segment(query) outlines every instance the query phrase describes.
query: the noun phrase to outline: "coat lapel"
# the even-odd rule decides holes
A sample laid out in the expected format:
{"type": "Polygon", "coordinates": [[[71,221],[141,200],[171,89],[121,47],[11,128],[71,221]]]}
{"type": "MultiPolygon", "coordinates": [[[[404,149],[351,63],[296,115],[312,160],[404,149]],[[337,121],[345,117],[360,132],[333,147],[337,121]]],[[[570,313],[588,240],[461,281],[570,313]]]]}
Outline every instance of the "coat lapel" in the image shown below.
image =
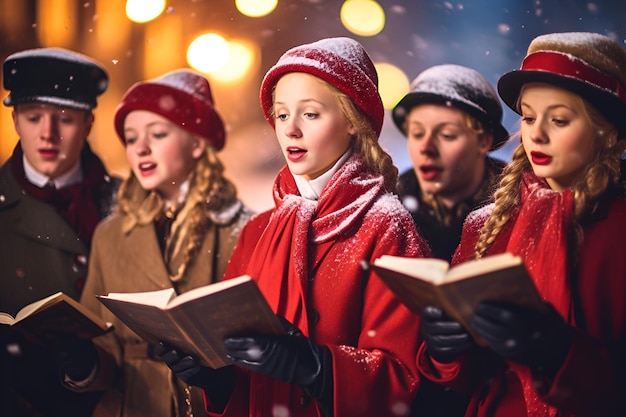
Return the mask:
{"type": "Polygon", "coordinates": [[[171,287],[171,283],[167,269],[166,269],[153,225],[152,223],[142,226],[138,225],[131,230],[128,237],[125,241],[133,243],[126,246],[124,256],[128,265],[128,270],[135,271],[141,275],[128,278],[139,281],[137,282],[145,281],[154,283],[159,288],[164,288],[171,287]]]}

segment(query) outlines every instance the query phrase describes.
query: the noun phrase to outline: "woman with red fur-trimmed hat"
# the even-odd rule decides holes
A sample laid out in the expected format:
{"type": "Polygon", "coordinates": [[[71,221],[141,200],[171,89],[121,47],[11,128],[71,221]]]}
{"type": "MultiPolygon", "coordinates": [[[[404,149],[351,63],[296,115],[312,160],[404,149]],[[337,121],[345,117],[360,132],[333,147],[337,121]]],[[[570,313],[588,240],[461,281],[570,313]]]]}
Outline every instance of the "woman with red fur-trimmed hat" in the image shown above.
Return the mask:
{"type": "Polygon", "coordinates": [[[505,169],[493,204],[470,214],[465,224],[461,243],[453,259],[453,264],[506,251],[521,256],[547,306],[547,312],[539,313],[504,303],[486,302],[479,305],[471,321],[472,328],[487,343],[487,347],[477,347],[461,326],[433,307],[427,307],[422,314],[422,329],[425,340],[418,356],[418,367],[427,378],[474,395],[465,416],[545,417],[550,416],[609,416],[626,415],[624,374],[626,370],[626,250],[617,240],[626,233],[626,199],[620,179],[620,164],[626,145],[626,51],[609,37],[593,33],[557,33],[539,36],[532,41],[520,70],[503,74],[498,83],[499,93],[506,104],[521,115],[521,142],[514,152],[511,164],[505,169]]]}
{"type": "Polygon", "coordinates": [[[228,338],[223,342],[235,365],[216,370],[196,366],[193,358],[163,346],[161,356],[183,380],[205,388],[208,412],[214,415],[262,417],[269,415],[359,417],[406,414],[419,381],[414,364],[419,341],[417,320],[397,299],[379,278],[362,269],[360,261],[371,261],[384,254],[414,257],[431,255],[427,245],[417,232],[410,215],[393,193],[397,182],[397,170],[378,142],[384,112],[377,86],[377,73],[362,45],[350,38],[330,38],[289,49],[266,74],[261,86],[261,103],[267,120],[274,128],[287,165],[279,173],[274,183],[273,194],[276,207],[252,219],[242,232],[225,277],[230,278],[246,273],[254,278],[277,315],[284,319],[288,335],[275,337],[252,335],[228,338]]]}
{"type": "Polygon", "coordinates": [[[117,212],[97,226],[94,236],[89,273],[81,302],[114,326],[114,332],[94,340],[99,358],[69,357],[65,365],[68,388],[75,390],[106,390],[94,415],[145,416],[165,417],[201,415],[204,411],[202,390],[183,384],[154,353],[154,347],[142,340],[99,302],[94,295],[115,292],[138,292],[173,288],[180,293],[221,280],[240,231],[251,214],[237,198],[235,186],[223,175],[223,167],[217,153],[225,144],[225,133],[222,121],[215,109],[209,83],[203,76],[191,70],[179,69],[152,80],[135,83],[125,94],[115,113],[115,129],[125,148],[132,174],[119,187],[117,212]]]}

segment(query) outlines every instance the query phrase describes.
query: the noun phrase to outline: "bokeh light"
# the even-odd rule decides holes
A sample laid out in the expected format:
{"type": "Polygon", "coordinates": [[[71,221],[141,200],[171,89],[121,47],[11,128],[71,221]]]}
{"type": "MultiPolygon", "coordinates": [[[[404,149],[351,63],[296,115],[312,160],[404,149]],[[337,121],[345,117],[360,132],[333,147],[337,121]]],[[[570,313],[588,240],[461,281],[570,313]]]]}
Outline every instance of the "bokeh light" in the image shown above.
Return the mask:
{"type": "Polygon", "coordinates": [[[165,10],[165,0],[127,0],[126,5],[126,16],[132,21],[139,23],[144,23],[152,20],[159,16],[165,10]]]}
{"type": "Polygon", "coordinates": [[[410,82],[406,74],[401,69],[394,65],[387,63],[377,63],[375,66],[378,74],[379,84],[379,90],[383,103],[385,109],[392,109],[397,103],[410,89],[410,82]]]}
{"type": "Polygon", "coordinates": [[[381,32],[385,25],[385,14],[383,9],[377,1],[369,0],[346,0],[341,7],[340,16],[341,21],[345,28],[356,35],[365,36],[374,36],[381,32]]]}
{"type": "Polygon", "coordinates": [[[210,73],[220,70],[228,62],[229,56],[229,43],[221,36],[214,33],[208,33],[199,36],[192,41],[188,47],[186,56],[188,62],[191,67],[201,72],[210,73]]]}
{"type": "Polygon", "coordinates": [[[241,79],[254,72],[252,67],[254,63],[261,60],[256,58],[259,54],[257,50],[254,46],[244,42],[231,40],[228,43],[229,48],[227,60],[222,67],[210,73],[212,78],[226,83],[233,82],[241,79]]]}
{"type": "Polygon", "coordinates": [[[235,4],[240,13],[250,17],[260,17],[265,16],[272,12],[276,7],[279,0],[236,0],[235,4]]]}

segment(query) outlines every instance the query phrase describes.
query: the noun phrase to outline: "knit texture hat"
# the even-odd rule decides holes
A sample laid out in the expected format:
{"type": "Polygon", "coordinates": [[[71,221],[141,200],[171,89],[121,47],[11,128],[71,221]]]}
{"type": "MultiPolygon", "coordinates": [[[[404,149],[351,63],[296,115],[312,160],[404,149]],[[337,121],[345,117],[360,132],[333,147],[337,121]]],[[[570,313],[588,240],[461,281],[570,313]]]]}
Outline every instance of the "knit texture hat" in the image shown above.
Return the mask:
{"type": "Polygon", "coordinates": [[[579,95],[595,107],[612,123],[617,127],[622,135],[626,133],[626,50],[619,44],[608,37],[597,33],[571,32],[547,34],[537,37],[531,42],[520,69],[503,74],[498,83],[498,91],[503,101],[515,112],[520,113],[517,103],[523,85],[530,82],[545,82],[569,90],[579,95]]]}
{"type": "Polygon", "coordinates": [[[178,69],[154,79],[135,83],[125,94],[115,113],[114,121],[117,134],[124,144],[124,120],[129,113],[135,110],[145,110],[153,112],[166,118],[183,129],[205,139],[217,150],[223,149],[225,141],[224,123],[215,109],[209,82],[205,77],[193,71],[186,69],[178,69]]]}
{"type": "Polygon", "coordinates": [[[378,136],[381,132],[384,116],[384,110],[381,98],[378,91],[378,77],[375,67],[367,53],[361,44],[353,39],[345,37],[323,39],[312,43],[294,47],[283,54],[278,61],[266,74],[261,84],[260,97],[261,105],[266,119],[273,126],[272,108],[273,104],[272,96],[274,88],[280,77],[291,72],[301,72],[313,75],[329,83],[347,95],[368,118],[373,129],[378,136]]]}
{"type": "Polygon", "coordinates": [[[502,106],[494,88],[480,73],[470,68],[458,65],[449,64],[433,66],[423,71],[411,82],[411,91],[407,94],[397,103],[392,112],[394,122],[398,129],[406,134],[404,126],[406,117],[413,107],[422,104],[436,104],[456,107],[474,117],[493,133],[494,139],[491,149],[496,149],[505,141],[509,134],[502,124],[503,112],[502,106]]]}
{"type": "Polygon", "coordinates": [[[60,106],[78,110],[89,111],[97,106],[97,96],[101,95],[107,88],[109,79],[106,71],[100,63],[91,58],[76,52],[61,48],[37,48],[18,52],[7,57],[3,64],[3,86],[11,93],[3,100],[4,106],[14,106],[18,104],[36,102],[60,106]]]}

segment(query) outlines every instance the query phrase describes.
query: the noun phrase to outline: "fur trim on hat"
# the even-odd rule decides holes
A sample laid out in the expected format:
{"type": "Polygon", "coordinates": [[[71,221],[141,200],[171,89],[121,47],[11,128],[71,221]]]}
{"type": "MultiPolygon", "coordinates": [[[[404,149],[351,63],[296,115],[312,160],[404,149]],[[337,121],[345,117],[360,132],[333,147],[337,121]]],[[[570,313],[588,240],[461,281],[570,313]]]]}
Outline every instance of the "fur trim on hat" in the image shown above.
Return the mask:
{"type": "Polygon", "coordinates": [[[225,141],[225,133],[223,121],[215,109],[208,79],[193,71],[185,69],[179,69],[152,80],[139,82],[130,87],[124,96],[116,111],[114,119],[116,131],[123,144],[125,143],[124,130],[124,120],[129,113],[135,110],[146,110],[163,116],[181,128],[206,140],[217,150],[223,149],[225,141]]]}
{"type": "Polygon", "coordinates": [[[316,42],[295,47],[284,53],[273,67],[266,74],[261,84],[260,95],[261,105],[266,119],[274,128],[274,120],[272,116],[273,98],[273,90],[280,77],[291,72],[301,72],[313,75],[327,82],[348,96],[367,117],[377,135],[381,133],[384,116],[384,110],[381,98],[378,91],[378,77],[374,64],[361,44],[353,39],[344,37],[322,39],[316,42]]]}
{"type": "Polygon", "coordinates": [[[611,38],[597,33],[571,32],[542,35],[534,39],[529,46],[527,54],[519,70],[508,72],[501,77],[498,83],[498,91],[503,101],[515,112],[520,113],[517,103],[523,85],[530,82],[544,82],[560,87],[579,95],[598,110],[612,123],[617,127],[623,137],[626,133],[626,61],[626,50],[611,38]]]}
{"type": "Polygon", "coordinates": [[[406,135],[404,126],[406,117],[414,106],[427,103],[455,107],[467,113],[481,122],[485,128],[492,131],[494,138],[491,150],[496,149],[505,141],[509,134],[502,124],[503,112],[502,106],[494,87],[478,72],[470,68],[452,64],[444,64],[431,67],[421,72],[411,83],[411,91],[407,94],[397,103],[392,112],[392,116],[396,127],[406,135]]]}

